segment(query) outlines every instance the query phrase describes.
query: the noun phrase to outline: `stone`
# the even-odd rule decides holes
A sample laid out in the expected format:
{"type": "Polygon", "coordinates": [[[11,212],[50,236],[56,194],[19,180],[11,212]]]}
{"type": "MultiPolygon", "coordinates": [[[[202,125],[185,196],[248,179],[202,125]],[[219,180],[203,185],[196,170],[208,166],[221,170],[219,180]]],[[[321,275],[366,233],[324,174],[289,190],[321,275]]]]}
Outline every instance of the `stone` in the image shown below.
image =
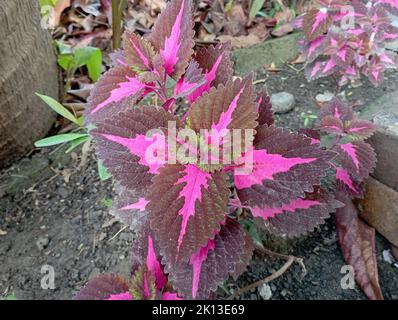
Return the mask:
{"type": "Polygon", "coordinates": [[[316,97],[316,100],[321,103],[325,103],[330,101],[335,97],[334,93],[327,91],[322,94],[318,94],[316,97]]]}
{"type": "Polygon", "coordinates": [[[264,300],[270,300],[272,296],[272,292],[271,288],[268,284],[264,283],[259,289],[259,294],[262,298],[264,300]]]}
{"type": "Polygon", "coordinates": [[[276,113],[280,114],[289,112],[290,111],[294,108],[295,103],[295,99],[293,95],[287,92],[279,92],[281,93],[272,94],[271,97],[272,110],[276,113]]]}
{"type": "Polygon", "coordinates": [[[36,242],[36,247],[37,247],[39,251],[43,251],[48,246],[49,242],[50,241],[48,237],[39,237],[39,238],[36,242]]]}
{"type": "Polygon", "coordinates": [[[377,166],[372,176],[384,184],[398,191],[398,106],[398,91],[396,91],[391,93],[387,94],[376,100],[365,108],[364,112],[361,112],[360,117],[371,121],[376,125],[377,131],[368,141],[374,148],[378,158],[377,166]]]}
{"type": "Polygon", "coordinates": [[[373,227],[388,240],[394,245],[398,247],[398,192],[392,189],[378,181],[372,178],[369,178],[366,183],[366,190],[364,199],[360,200],[359,211],[360,216],[371,226],[373,227]]]}

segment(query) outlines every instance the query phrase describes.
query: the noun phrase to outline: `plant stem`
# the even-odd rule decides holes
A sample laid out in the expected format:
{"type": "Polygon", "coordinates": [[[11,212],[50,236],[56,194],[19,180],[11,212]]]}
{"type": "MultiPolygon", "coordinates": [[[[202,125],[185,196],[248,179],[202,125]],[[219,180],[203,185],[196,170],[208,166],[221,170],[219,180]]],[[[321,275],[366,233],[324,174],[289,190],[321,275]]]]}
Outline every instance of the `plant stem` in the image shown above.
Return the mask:
{"type": "Polygon", "coordinates": [[[232,300],[247,292],[248,292],[258,287],[275,279],[279,277],[285,273],[288,270],[295,260],[294,261],[294,257],[290,256],[288,260],[279,270],[267,277],[263,279],[249,285],[241,289],[238,289],[234,294],[230,296],[227,300],[232,300]]]}
{"type": "Polygon", "coordinates": [[[124,0],[112,0],[112,17],[113,39],[113,50],[117,50],[121,47],[122,25],[122,21],[124,6],[124,0]]]}
{"type": "Polygon", "coordinates": [[[286,263],[278,270],[274,273],[267,277],[261,280],[255,282],[243,288],[238,288],[236,292],[226,299],[228,300],[232,300],[239,297],[239,296],[252,290],[281,276],[287,271],[294,262],[298,263],[301,267],[303,271],[303,278],[307,272],[302,258],[300,258],[290,255],[285,255],[280,253],[274,252],[259,245],[255,245],[255,249],[259,252],[267,255],[286,260],[286,263]]]}

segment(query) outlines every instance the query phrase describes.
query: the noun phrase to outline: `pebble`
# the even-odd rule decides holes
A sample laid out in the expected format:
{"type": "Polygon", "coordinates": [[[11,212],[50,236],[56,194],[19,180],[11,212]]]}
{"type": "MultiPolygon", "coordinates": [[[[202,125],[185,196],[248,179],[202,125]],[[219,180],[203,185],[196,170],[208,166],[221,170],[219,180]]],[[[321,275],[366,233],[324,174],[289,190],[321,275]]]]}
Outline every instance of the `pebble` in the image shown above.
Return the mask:
{"type": "Polygon", "coordinates": [[[262,298],[264,300],[270,300],[272,296],[272,292],[271,287],[267,284],[263,284],[259,289],[259,294],[262,298]]]}
{"type": "Polygon", "coordinates": [[[40,238],[36,241],[36,245],[39,251],[41,251],[48,247],[49,241],[50,241],[48,237],[38,237],[40,238]]]}
{"type": "Polygon", "coordinates": [[[281,93],[272,94],[271,99],[272,108],[274,112],[279,114],[286,113],[290,111],[294,108],[295,104],[295,99],[293,95],[287,92],[279,92],[281,93]]]}
{"type": "Polygon", "coordinates": [[[334,98],[334,94],[328,91],[324,92],[323,94],[319,94],[316,96],[316,100],[321,103],[329,102],[330,101],[334,98]]]}

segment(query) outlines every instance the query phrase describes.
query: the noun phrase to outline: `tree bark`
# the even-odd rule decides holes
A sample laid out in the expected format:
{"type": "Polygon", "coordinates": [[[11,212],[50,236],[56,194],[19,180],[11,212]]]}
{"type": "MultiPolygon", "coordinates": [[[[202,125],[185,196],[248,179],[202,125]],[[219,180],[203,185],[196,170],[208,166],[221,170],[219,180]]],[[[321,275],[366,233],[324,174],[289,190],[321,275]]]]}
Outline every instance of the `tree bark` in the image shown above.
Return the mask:
{"type": "Polygon", "coordinates": [[[35,94],[36,92],[48,95],[57,99],[59,94],[59,86],[58,71],[55,54],[51,38],[47,30],[41,28],[41,17],[38,0],[0,0],[0,168],[4,168],[33,148],[33,142],[41,138],[48,132],[55,120],[55,113],[43,103],[35,94]]]}

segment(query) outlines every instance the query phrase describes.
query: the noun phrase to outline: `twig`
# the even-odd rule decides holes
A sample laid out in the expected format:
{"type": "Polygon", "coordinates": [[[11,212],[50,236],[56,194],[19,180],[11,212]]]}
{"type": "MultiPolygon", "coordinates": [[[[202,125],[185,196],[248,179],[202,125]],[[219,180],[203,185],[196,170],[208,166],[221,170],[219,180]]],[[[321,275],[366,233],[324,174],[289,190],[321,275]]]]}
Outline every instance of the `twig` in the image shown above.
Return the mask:
{"type": "Polygon", "coordinates": [[[126,229],[127,229],[128,226],[125,226],[121,228],[113,237],[108,240],[108,242],[112,241],[114,239],[122,232],[126,229]]]}
{"type": "Polygon", "coordinates": [[[285,273],[288,270],[295,260],[295,257],[291,256],[290,257],[284,265],[278,270],[274,273],[267,277],[263,279],[253,283],[243,288],[237,290],[234,294],[227,298],[227,300],[232,300],[247,292],[248,292],[258,287],[275,279],[279,277],[285,273]]]}
{"type": "Polygon", "coordinates": [[[302,278],[307,274],[307,271],[304,263],[302,258],[296,257],[291,255],[287,255],[275,252],[265,248],[261,246],[255,245],[255,249],[261,253],[283,259],[288,260],[291,258],[294,258],[294,262],[298,263],[301,267],[303,271],[302,278]]]}
{"type": "Polygon", "coordinates": [[[291,255],[287,255],[275,252],[265,248],[259,245],[255,245],[255,249],[261,253],[264,254],[287,260],[285,264],[278,270],[274,273],[267,277],[263,279],[253,283],[243,288],[239,288],[234,294],[227,298],[227,300],[232,300],[236,298],[245,293],[250,291],[283,275],[290,267],[294,262],[298,263],[301,267],[303,271],[302,278],[306,275],[307,271],[302,258],[299,258],[291,255]]]}
{"type": "Polygon", "coordinates": [[[262,84],[260,83],[265,83],[267,79],[263,78],[265,79],[260,79],[253,82],[253,85],[262,84]]]}

